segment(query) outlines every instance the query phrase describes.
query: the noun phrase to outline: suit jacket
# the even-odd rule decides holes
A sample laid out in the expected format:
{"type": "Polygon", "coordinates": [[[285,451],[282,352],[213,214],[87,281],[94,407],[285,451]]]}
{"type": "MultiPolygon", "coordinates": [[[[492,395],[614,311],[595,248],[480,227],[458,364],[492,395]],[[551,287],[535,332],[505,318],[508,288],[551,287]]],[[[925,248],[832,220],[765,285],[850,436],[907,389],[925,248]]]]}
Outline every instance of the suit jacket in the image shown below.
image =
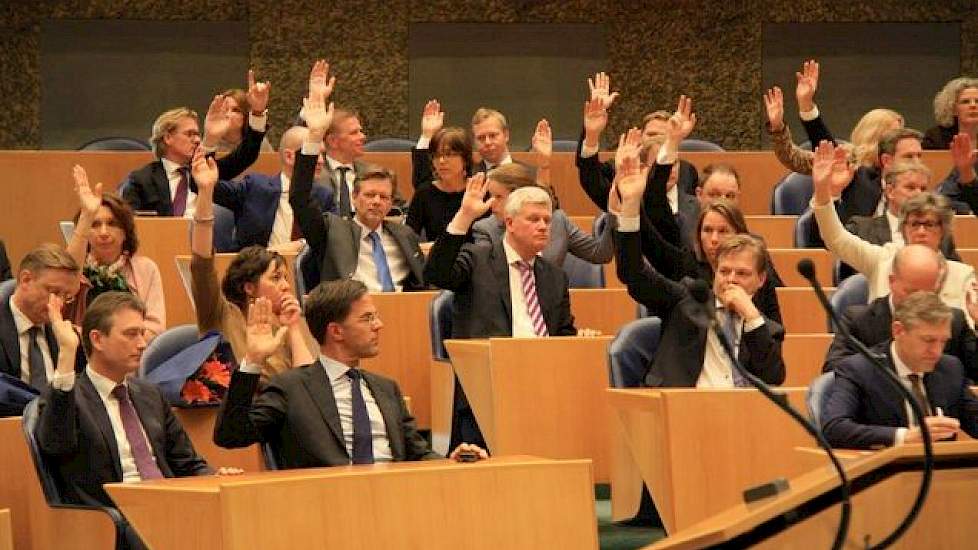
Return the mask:
{"type": "Polygon", "coordinates": [[[0,240],[0,281],[11,279],[13,276],[10,263],[7,255],[5,246],[2,240],[0,240]]]}
{"type": "MultiPolygon", "coordinates": [[[[19,338],[10,303],[16,284],[0,285],[0,371],[18,379],[21,378],[21,354],[19,338]]],[[[44,336],[51,354],[53,363],[57,366],[59,354],[59,347],[49,324],[45,324],[44,329],[44,336]]],[[[85,363],[85,357],[80,345],[76,359],[76,370],[83,368],[85,363]]]]}
{"type": "MultiPolygon", "coordinates": [[[[841,322],[855,338],[867,346],[872,347],[888,341],[891,337],[892,314],[888,295],[877,299],[867,305],[851,305],[842,315],[841,322]]],[[[959,309],[952,307],[951,338],[944,348],[944,354],[957,357],[963,366],[965,375],[973,380],[978,379],[978,343],[974,330],[969,327],[965,319],[965,313],[959,309]]],[[[854,346],[837,331],[826,357],[822,372],[828,372],[834,370],[848,358],[858,353],[854,346]]]]}
{"type": "MultiPolygon", "coordinates": [[[[512,337],[512,302],[509,283],[509,271],[502,239],[489,243],[465,244],[466,236],[444,233],[435,243],[429,253],[429,259],[425,269],[425,277],[431,284],[454,292],[452,338],[512,337]]],[[[534,262],[534,272],[538,301],[550,336],[577,335],[571,312],[567,278],[561,268],[538,256],[534,262]]]]}
{"type": "MultiPolygon", "coordinates": [[[[120,186],[120,191],[127,202],[137,211],[154,211],[160,216],[173,216],[173,208],[169,182],[161,159],[158,159],[130,173],[127,179],[120,186]]],[[[231,180],[243,172],[257,160],[265,133],[255,131],[247,123],[243,130],[243,138],[241,144],[229,154],[217,159],[220,180],[231,180]]],[[[196,192],[197,187],[192,175],[188,175],[188,188],[190,192],[196,192]]]]}
{"type": "MultiPolygon", "coordinates": [[[[214,202],[231,210],[235,219],[235,239],[238,250],[252,245],[267,246],[270,238],[281,195],[282,185],[281,173],[271,176],[260,174],[249,174],[240,179],[219,181],[214,192],[214,202]]],[[[330,212],[336,214],[333,188],[321,185],[313,185],[311,192],[315,206],[323,213],[330,212]]]]}
{"type": "MultiPolygon", "coordinates": [[[[556,266],[562,266],[568,252],[587,262],[598,264],[609,263],[614,256],[613,223],[606,223],[601,234],[591,235],[583,231],[561,210],[557,209],[553,213],[550,229],[550,242],[540,255],[556,266]]],[[[488,242],[501,241],[505,234],[505,225],[494,216],[491,216],[473,223],[472,234],[475,242],[488,242]]]]}
{"type": "MultiPolygon", "coordinates": [[[[855,355],[842,362],[835,371],[835,381],[825,397],[822,413],[822,429],[828,441],[833,447],[866,448],[889,446],[894,443],[897,427],[908,427],[905,398],[889,382],[879,368],[860,355],[855,355]]],[[[944,415],[956,418],[960,421],[962,429],[972,437],[978,437],[978,402],[968,386],[968,381],[957,358],[945,354],[938,362],[933,372],[924,375],[923,382],[932,408],[940,407],[944,415]]],[[[875,351],[884,352],[887,369],[896,370],[889,350],[889,342],[885,342],[875,351]]]]}
{"type": "MultiPolygon", "coordinates": [[[[283,469],[346,465],[352,462],[346,447],[336,402],[328,376],[320,361],[309,365],[295,368],[273,376],[265,387],[259,389],[259,375],[238,371],[233,373],[228,393],[215,426],[214,442],[228,448],[244,447],[258,441],[271,443],[278,453],[279,466],[283,469]]],[[[393,458],[396,462],[444,458],[431,451],[426,441],[416,430],[414,419],[406,408],[400,390],[395,381],[361,369],[363,378],[374,397],[384,420],[393,458]]]]}
{"type": "MultiPolygon", "coordinates": [[[[316,187],[327,187],[332,193],[333,200],[335,204],[335,209],[338,209],[340,201],[338,178],[338,171],[331,168],[328,162],[324,162],[323,168],[319,176],[315,181],[316,187]]],[[[355,180],[360,180],[365,173],[370,169],[370,164],[356,159],[353,164],[355,180]]],[[[395,187],[395,204],[398,204],[399,197],[395,187]]],[[[352,192],[351,194],[351,208],[352,206],[352,192]]]]}
{"type": "MultiPolygon", "coordinates": [[[[297,156],[290,193],[290,203],[302,232],[315,257],[319,259],[320,271],[320,282],[354,277],[357,268],[361,235],[361,228],[355,221],[329,213],[322,213],[310,199],[317,156],[305,155],[300,152],[297,156]]],[[[410,268],[409,275],[403,280],[394,282],[403,286],[404,290],[421,290],[425,288],[424,275],[424,257],[420,249],[418,238],[409,227],[384,220],[383,227],[396,241],[410,268]]]]}
{"type": "MultiPolygon", "coordinates": [[[[636,232],[619,232],[618,260],[620,265],[619,274],[633,299],[646,306],[651,314],[660,317],[663,322],[662,332],[656,353],[645,378],[646,385],[653,387],[695,387],[703,367],[707,337],[704,308],[714,303],[714,297],[711,291],[705,306],[694,299],[689,290],[690,278],[677,282],[667,278],[643,261],[640,250],[640,234],[636,232]]],[[[738,353],[738,358],[743,367],[769,384],[781,384],[785,377],[785,368],[781,353],[784,331],[781,325],[766,316],[763,325],[742,335],[738,353]]]]}
{"type": "MultiPolygon", "coordinates": [[[[92,505],[115,506],[101,485],[122,481],[122,469],[115,437],[107,411],[87,373],[83,371],[77,375],[74,388],[69,391],[61,391],[49,386],[42,393],[36,434],[41,450],[56,466],[63,485],[65,498],[71,503],[92,505]]],[[[131,399],[153,451],[158,466],[165,477],[183,477],[214,473],[204,459],[197,454],[188,436],[166,400],[154,384],[130,377],[129,384],[131,399]]]]}

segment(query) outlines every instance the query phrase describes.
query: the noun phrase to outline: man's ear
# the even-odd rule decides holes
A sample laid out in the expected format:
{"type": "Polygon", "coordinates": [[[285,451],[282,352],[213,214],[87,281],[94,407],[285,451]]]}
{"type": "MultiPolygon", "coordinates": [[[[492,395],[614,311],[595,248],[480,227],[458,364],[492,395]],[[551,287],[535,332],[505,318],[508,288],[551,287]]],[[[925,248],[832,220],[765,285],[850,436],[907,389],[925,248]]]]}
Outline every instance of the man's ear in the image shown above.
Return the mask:
{"type": "Polygon", "coordinates": [[[97,351],[101,350],[102,344],[103,335],[96,329],[92,329],[89,333],[89,338],[91,345],[92,351],[97,351]]]}
{"type": "Polygon", "coordinates": [[[327,324],[325,331],[326,340],[331,340],[338,341],[343,339],[344,335],[343,328],[340,324],[335,322],[332,322],[327,324]]]}
{"type": "Polygon", "coordinates": [[[902,322],[894,320],[891,325],[892,336],[895,338],[902,335],[906,333],[907,328],[902,322]]]}

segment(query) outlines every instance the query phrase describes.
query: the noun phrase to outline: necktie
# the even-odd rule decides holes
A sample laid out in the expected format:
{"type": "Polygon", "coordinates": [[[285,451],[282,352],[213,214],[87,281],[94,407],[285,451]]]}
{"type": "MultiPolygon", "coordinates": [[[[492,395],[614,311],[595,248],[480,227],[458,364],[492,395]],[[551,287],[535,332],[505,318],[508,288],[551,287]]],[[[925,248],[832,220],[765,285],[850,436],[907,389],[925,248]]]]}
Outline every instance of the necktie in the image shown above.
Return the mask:
{"type": "Polygon", "coordinates": [[[386,255],[379,235],[377,231],[373,231],[368,234],[372,244],[372,254],[379,281],[384,292],[392,292],[395,290],[386,255]]]}
{"type": "Polygon", "coordinates": [[[337,186],[339,205],[339,214],[344,217],[348,217],[352,214],[351,201],[347,181],[347,174],[351,168],[344,166],[340,166],[336,169],[339,174],[337,186]]]}
{"type": "Polygon", "coordinates": [[[925,416],[933,416],[933,411],[928,399],[926,397],[920,376],[917,374],[909,374],[908,377],[911,383],[912,392],[915,398],[924,412],[925,416]]]}
{"type": "Polygon", "coordinates": [[[163,478],[163,476],[153,457],[147,441],[142,432],[139,419],[130,399],[126,386],[119,383],[110,393],[118,400],[120,413],[125,433],[140,476],[144,480],[163,478]]]}
{"type": "Polygon", "coordinates": [[[180,167],[178,171],[180,175],[180,179],[176,189],[173,201],[173,215],[177,217],[182,217],[185,213],[188,195],[188,190],[187,169],[184,167],[180,167]]]}
{"type": "MultiPolygon", "coordinates": [[[[722,326],[723,333],[729,344],[733,353],[737,354],[739,345],[736,328],[740,318],[732,311],[725,308],[721,310],[724,312],[722,326]]],[[[733,357],[730,363],[732,378],[735,387],[750,387],[750,385],[733,363],[733,357]]]]}
{"type": "Polygon", "coordinates": [[[38,341],[38,337],[42,335],[41,328],[33,325],[28,331],[29,349],[28,359],[29,369],[29,381],[30,385],[39,390],[43,389],[47,384],[47,376],[42,353],[38,341]]]}
{"type": "Polygon", "coordinates": [[[351,368],[346,372],[351,381],[351,394],[353,422],[353,448],[352,464],[370,464],[374,463],[370,420],[360,384],[361,374],[357,369],[351,368]]]}
{"type": "Polygon", "coordinates": [[[535,283],[535,278],[532,268],[528,262],[520,260],[516,262],[521,278],[521,284],[528,313],[536,335],[542,337],[549,336],[548,331],[539,303],[535,283]]]}

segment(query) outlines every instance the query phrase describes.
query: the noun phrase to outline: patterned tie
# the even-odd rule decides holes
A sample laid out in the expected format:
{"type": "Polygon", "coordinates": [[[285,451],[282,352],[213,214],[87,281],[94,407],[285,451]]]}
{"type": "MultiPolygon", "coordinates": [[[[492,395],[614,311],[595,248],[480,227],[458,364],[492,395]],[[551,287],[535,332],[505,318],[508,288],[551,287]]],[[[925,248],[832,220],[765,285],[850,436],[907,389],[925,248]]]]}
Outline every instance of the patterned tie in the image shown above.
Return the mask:
{"type": "Polygon", "coordinates": [[[172,204],[173,210],[173,215],[177,217],[181,217],[184,215],[186,208],[188,196],[188,190],[187,167],[182,167],[177,169],[180,175],[180,179],[176,189],[172,204]]]}
{"type": "Polygon", "coordinates": [[[339,174],[337,185],[339,204],[339,214],[343,217],[350,217],[352,213],[351,200],[347,183],[347,174],[350,170],[350,168],[345,166],[339,166],[337,170],[339,174]]]}
{"type": "Polygon", "coordinates": [[[535,278],[532,267],[528,262],[521,260],[514,263],[520,272],[522,288],[529,316],[536,336],[545,337],[549,335],[548,331],[539,303],[535,283],[535,278]]]}
{"type": "MultiPolygon", "coordinates": [[[[739,317],[732,311],[725,308],[720,309],[724,312],[722,324],[722,331],[734,354],[738,354],[739,342],[737,338],[737,326],[739,322],[739,317]]],[[[750,387],[750,385],[733,363],[733,359],[731,358],[730,365],[733,383],[735,387],[750,387]]]]}
{"type": "Polygon", "coordinates": [[[928,417],[934,415],[931,405],[925,394],[920,375],[916,374],[909,374],[908,377],[911,383],[912,392],[924,413],[928,417]]]}
{"type": "Polygon", "coordinates": [[[371,231],[368,235],[371,241],[372,247],[372,254],[380,283],[384,292],[393,292],[395,289],[389,267],[387,257],[382,244],[381,239],[377,231],[371,231]]]}
{"type": "Polygon", "coordinates": [[[353,422],[353,443],[352,447],[353,453],[352,464],[374,464],[374,458],[372,446],[372,436],[369,416],[360,383],[362,374],[355,368],[350,368],[346,373],[351,381],[351,394],[353,422]]]}
{"type": "Polygon", "coordinates": [[[164,477],[154,459],[148,443],[143,434],[138,416],[131,402],[126,386],[119,383],[110,393],[118,400],[120,413],[126,437],[140,476],[143,480],[158,479],[164,477]]]}
{"type": "Polygon", "coordinates": [[[28,359],[29,369],[29,381],[30,385],[39,390],[43,389],[47,384],[47,375],[42,352],[37,338],[42,335],[41,328],[33,325],[28,331],[29,349],[28,359]]]}

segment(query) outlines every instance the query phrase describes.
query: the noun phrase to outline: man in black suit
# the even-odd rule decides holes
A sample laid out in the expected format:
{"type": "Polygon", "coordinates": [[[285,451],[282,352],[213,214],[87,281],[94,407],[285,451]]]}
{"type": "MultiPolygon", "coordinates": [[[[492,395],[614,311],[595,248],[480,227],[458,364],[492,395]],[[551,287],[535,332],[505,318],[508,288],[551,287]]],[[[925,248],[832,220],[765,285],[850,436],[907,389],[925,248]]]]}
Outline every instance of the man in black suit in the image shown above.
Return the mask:
{"type": "Polygon", "coordinates": [[[777,322],[763,316],[750,298],[764,284],[766,251],[762,242],[747,234],[736,235],[720,244],[712,292],[707,292],[705,304],[698,302],[692,293],[692,280],[672,281],[659,273],[642,258],[639,216],[645,185],[637,156],[624,158],[609,198],[611,210],[619,213],[618,273],[633,298],[663,320],[663,331],[655,357],[646,376],[646,385],[656,387],[733,387],[746,385],[723,349],[716,333],[708,328],[708,318],[715,313],[726,337],[736,351],[740,363],[754,375],[771,384],[780,384],[786,375],[781,353],[784,330],[777,322]]]}
{"type": "MultiPolygon", "coordinates": [[[[890,294],[875,300],[869,304],[850,306],[842,315],[841,322],[856,339],[868,346],[873,347],[890,339],[893,311],[911,294],[918,291],[936,292],[942,285],[946,261],[930,248],[920,245],[907,245],[894,256],[889,282],[890,294]]],[[[944,353],[958,358],[965,370],[965,375],[972,379],[978,378],[978,344],[974,330],[970,328],[965,317],[966,313],[952,307],[951,326],[951,337],[948,341],[944,353]]],[[[849,357],[859,352],[837,331],[823,365],[823,373],[834,370],[849,357]]]]}
{"type": "MultiPolygon", "coordinates": [[[[152,211],[161,216],[192,217],[196,198],[195,185],[190,174],[189,165],[196,147],[203,146],[207,152],[215,150],[229,127],[230,98],[214,96],[205,118],[203,143],[201,140],[197,113],[185,107],[172,109],[161,114],[154,123],[151,141],[156,160],[131,173],[120,186],[122,197],[137,211],[152,211]]],[[[217,160],[220,180],[231,180],[248,168],[258,157],[266,129],[266,109],[270,83],[255,83],[253,73],[249,71],[248,99],[252,109],[239,146],[229,154],[217,160]]]]}
{"type": "MultiPolygon", "coordinates": [[[[897,307],[893,315],[892,340],[880,344],[875,350],[885,354],[885,368],[893,370],[915,397],[924,412],[931,439],[937,441],[953,437],[961,428],[972,437],[978,437],[978,401],[972,393],[961,364],[956,357],[941,354],[950,337],[951,311],[934,292],[919,291],[909,296],[897,307]]],[[[875,448],[921,441],[922,434],[916,422],[910,420],[909,405],[891,384],[880,368],[859,354],[841,363],[835,371],[835,380],[827,394],[822,413],[822,430],[832,447],[875,448]]]]}
{"type": "MultiPolygon", "coordinates": [[[[258,388],[262,363],[281,346],[286,334],[284,330],[273,334],[271,303],[260,297],[249,311],[247,353],[238,370],[233,373],[228,393],[215,427],[214,441],[222,447],[244,447],[258,441],[272,443],[280,467],[288,469],[370,463],[384,461],[414,461],[440,458],[418,432],[395,381],[359,368],[359,360],[378,355],[380,330],[384,326],[366,288],[360,281],[340,280],[320,284],[309,295],[305,304],[305,314],[313,335],[321,345],[317,362],[292,369],[272,377],[266,386],[258,388]]],[[[471,452],[484,459],[487,454],[480,448],[465,444],[456,448],[449,458],[460,459],[463,452],[471,452]]]]}
{"type": "MultiPolygon", "coordinates": [[[[308,99],[303,110],[308,130],[308,134],[294,166],[290,203],[302,232],[320,266],[319,281],[351,278],[364,282],[371,291],[421,290],[425,288],[423,269],[424,263],[417,236],[409,227],[385,219],[392,206],[395,190],[395,176],[389,171],[380,167],[370,168],[355,184],[353,197],[356,213],[350,218],[321,212],[310,199],[313,183],[313,177],[324,135],[333,115],[332,104],[328,110],[324,107],[325,98],[317,93],[316,97],[308,99]]],[[[319,282],[306,280],[309,285],[319,282]]]]}
{"type": "MultiPolygon", "coordinates": [[[[72,302],[80,289],[80,267],[63,248],[48,243],[30,251],[21,261],[16,278],[0,286],[0,371],[30,384],[39,390],[45,386],[56,368],[61,352],[51,328],[47,304],[50,295],[56,295],[66,302],[72,302]]],[[[75,360],[74,349],[70,357],[75,360]]]]}
{"type": "MultiPolygon", "coordinates": [[[[58,363],[56,373],[41,397],[36,435],[41,451],[57,470],[57,477],[62,483],[62,494],[70,503],[99,506],[115,506],[102,484],[211,474],[215,471],[199,456],[168,403],[156,386],[129,376],[138,369],[142,353],[146,346],[144,323],[145,308],[139,298],[129,293],[107,292],[95,299],[87,308],[83,322],[82,343],[89,357],[87,369],[76,374],[72,358],[80,340],[69,322],[60,318],[61,299],[52,296],[48,304],[53,330],[63,351],[58,363]]],[[[127,548],[145,548],[134,531],[126,526],[127,548]]],[[[239,469],[222,469],[220,473],[240,473],[239,469]]]]}

